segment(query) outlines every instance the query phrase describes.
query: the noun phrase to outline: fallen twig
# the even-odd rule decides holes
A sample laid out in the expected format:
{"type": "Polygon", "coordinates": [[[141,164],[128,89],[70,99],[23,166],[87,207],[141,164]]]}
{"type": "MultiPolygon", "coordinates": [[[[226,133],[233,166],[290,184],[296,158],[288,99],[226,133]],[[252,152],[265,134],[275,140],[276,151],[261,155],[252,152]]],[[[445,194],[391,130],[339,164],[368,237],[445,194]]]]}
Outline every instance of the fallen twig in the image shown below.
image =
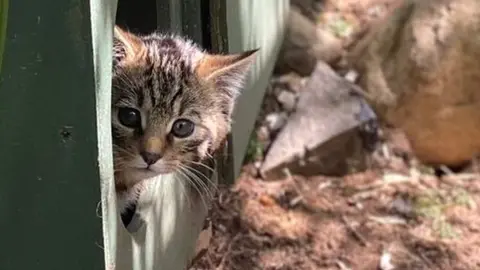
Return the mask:
{"type": "Polygon", "coordinates": [[[225,265],[228,257],[232,250],[233,245],[234,245],[239,238],[240,238],[241,234],[239,233],[233,237],[227,247],[227,249],[224,254],[219,264],[216,268],[216,270],[220,270],[225,269],[225,265]]]}
{"type": "Polygon", "coordinates": [[[396,184],[410,182],[414,182],[418,179],[416,177],[408,176],[396,173],[385,173],[382,178],[381,180],[378,180],[372,183],[356,187],[357,190],[362,191],[370,190],[376,188],[384,187],[392,184],[396,184]]]}
{"type": "Polygon", "coordinates": [[[345,263],[340,260],[336,260],[336,265],[340,268],[338,269],[345,270],[353,270],[345,264],[345,263]]]}
{"type": "Polygon", "coordinates": [[[348,220],[346,217],[347,216],[342,215],[342,220],[346,226],[356,239],[360,242],[362,246],[368,246],[368,243],[365,237],[362,236],[352,225],[348,220]]]}
{"type": "Polygon", "coordinates": [[[420,252],[419,255],[413,253],[409,251],[407,251],[406,254],[410,256],[412,258],[423,263],[429,269],[437,269],[437,268],[424,254],[420,252]]]}
{"type": "Polygon", "coordinates": [[[362,191],[355,194],[351,196],[351,197],[348,201],[353,204],[358,202],[362,200],[364,200],[377,196],[378,190],[369,190],[365,191],[362,191]]]}
{"type": "Polygon", "coordinates": [[[384,251],[381,256],[380,261],[379,268],[382,270],[392,270],[395,268],[391,262],[391,255],[388,251],[384,251]]]}
{"type": "Polygon", "coordinates": [[[438,168],[447,175],[454,175],[453,171],[448,168],[447,166],[443,165],[442,165],[438,168]]]}
{"type": "Polygon", "coordinates": [[[328,181],[320,183],[317,188],[318,191],[320,191],[331,186],[332,185],[332,181],[330,180],[328,180],[328,181]]]}
{"type": "Polygon", "coordinates": [[[293,207],[297,205],[302,202],[305,202],[305,199],[302,193],[301,188],[298,187],[297,183],[288,168],[285,168],[283,171],[284,173],[287,177],[288,181],[291,181],[293,184],[293,186],[297,194],[297,196],[289,202],[290,207],[293,207]]]}
{"type": "Polygon", "coordinates": [[[399,225],[403,225],[407,224],[407,221],[403,218],[395,216],[388,216],[382,217],[370,215],[368,215],[368,219],[381,224],[388,224],[399,225]]]}

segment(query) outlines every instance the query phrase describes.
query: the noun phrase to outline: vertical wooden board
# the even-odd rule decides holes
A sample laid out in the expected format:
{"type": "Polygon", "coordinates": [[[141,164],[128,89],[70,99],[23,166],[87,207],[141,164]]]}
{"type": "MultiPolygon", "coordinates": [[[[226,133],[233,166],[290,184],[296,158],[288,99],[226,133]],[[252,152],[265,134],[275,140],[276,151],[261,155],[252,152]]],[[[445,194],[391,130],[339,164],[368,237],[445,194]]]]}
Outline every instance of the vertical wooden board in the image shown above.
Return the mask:
{"type": "Polygon", "coordinates": [[[9,0],[0,0],[0,75],[1,73],[2,63],[6,33],[7,22],[8,14],[8,6],[9,0]]]}
{"type": "Polygon", "coordinates": [[[202,28],[202,14],[201,5],[206,1],[198,0],[182,0],[182,33],[191,39],[198,44],[204,46],[202,28]]]}
{"type": "Polygon", "coordinates": [[[205,27],[209,36],[209,43],[211,48],[214,53],[228,53],[228,31],[226,21],[227,16],[226,11],[227,5],[224,0],[204,0],[208,5],[208,13],[204,16],[207,17],[208,21],[205,27]]]}
{"type": "Polygon", "coordinates": [[[283,38],[285,23],[288,15],[289,7],[289,0],[244,0],[240,1],[236,0],[227,0],[227,15],[228,37],[229,50],[232,52],[238,52],[256,48],[260,48],[257,59],[250,72],[249,78],[238,101],[236,109],[234,113],[234,122],[232,130],[232,136],[234,163],[234,175],[237,176],[241,168],[255,120],[260,108],[264,94],[280,48],[283,38]]]}
{"type": "Polygon", "coordinates": [[[0,83],[0,210],[2,217],[0,221],[2,251],[0,257],[0,270],[32,269],[104,269],[102,243],[101,220],[98,215],[100,196],[97,157],[97,140],[95,110],[95,93],[92,62],[91,36],[88,1],[74,0],[52,1],[17,0],[10,1],[7,34],[0,83]]]}
{"type": "Polygon", "coordinates": [[[182,33],[182,16],[181,12],[182,8],[182,4],[181,1],[175,0],[156,0],[157,5],[157,25],[159,30],[164,32],[168,32],[180,34],[182,33]]]}
{"type": "Polygon", "coordinates": [[[118,217],[119,217],[116,202],[116,195],[114,182],[111,127],[111,101],[112,79],[112,64],[113,30],[117,8],[117,0],[110,0],[106,1],[90,1],[90,7],[91,29],[94,71],[96,98],[97,132],[98,148],[99,172],[101,187],[101,196],[103,235],[103,247],[105,262],[105,269],[114,269],[116,262],[117,235],[118,217]]]}
{"type": "Polygon", "coordinates": [[[157,23],[157,15],[156,11],[157,7],[157,1],[153,0],[134,1],[128,0],[119,0],[118,4],[116,16],[116,24],[123,28],[138,34],[148,34],[155,30],[157,23]]]}

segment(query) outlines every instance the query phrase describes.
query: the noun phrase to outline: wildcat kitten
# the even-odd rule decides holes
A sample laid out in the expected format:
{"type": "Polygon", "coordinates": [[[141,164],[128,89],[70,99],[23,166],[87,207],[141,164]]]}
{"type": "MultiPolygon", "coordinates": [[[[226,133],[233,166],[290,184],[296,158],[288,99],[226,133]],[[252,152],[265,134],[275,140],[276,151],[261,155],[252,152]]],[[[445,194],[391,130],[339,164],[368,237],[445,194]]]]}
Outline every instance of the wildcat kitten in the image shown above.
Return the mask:
{"type": "MultiPolygon", "coordinates": [[[[196,171],[203,166],[199,163],[205,163],[222,144],[230,129],[232,111],[244,78],[251,63],[256,50],[230,55],[215,55],[204,52],[190,41],[177,36],[162,35],[155,33],[144,36],[138,36],[115,27],[114,34],[114,48],[112,92],[112,124],[114,151],[115,183],[122,213],[128,210],[128,206],[134,203],[142,189],[144,180],[151,179],[161,174],[178,173],[184,175],[196,171]]],[[[200,192],[195,188],[190,188],[189,192],[200,192]]]]}

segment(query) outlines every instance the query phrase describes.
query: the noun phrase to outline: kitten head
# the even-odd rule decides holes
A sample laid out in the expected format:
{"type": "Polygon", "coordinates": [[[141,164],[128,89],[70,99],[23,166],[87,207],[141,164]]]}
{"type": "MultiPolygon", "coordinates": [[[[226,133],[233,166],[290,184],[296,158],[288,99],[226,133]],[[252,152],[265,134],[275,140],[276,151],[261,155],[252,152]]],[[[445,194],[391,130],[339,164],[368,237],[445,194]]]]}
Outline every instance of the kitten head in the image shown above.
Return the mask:
{"type": "Polygon", "coordinates": [[[164,173],[169,173],[186,166],[191,166],[207,157],[220,146],[229,131],[233,106],[256,50],[234,55],[214,55],[206,53],[189,41],[176,36],[167,36],[156,34],[145,36],[137,36],[115,27],[114,40],[112,117],[115,169],[130,181],[135,182],[164,173]]]}

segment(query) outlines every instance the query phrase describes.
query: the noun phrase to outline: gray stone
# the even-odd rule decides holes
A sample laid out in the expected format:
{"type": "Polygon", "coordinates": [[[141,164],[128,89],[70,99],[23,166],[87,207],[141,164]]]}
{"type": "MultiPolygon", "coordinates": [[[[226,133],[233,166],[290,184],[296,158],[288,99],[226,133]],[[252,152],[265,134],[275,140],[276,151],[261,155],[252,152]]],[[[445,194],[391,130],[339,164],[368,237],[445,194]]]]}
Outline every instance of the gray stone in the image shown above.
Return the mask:
{"type": "Polygon", "coordinates": [[[366,91],[369,103],[374,108],[379,118],[387,124],[402,130],[405,134],[415,156],[423,163],[436,166],[444,165],[460,168],[480,154],[480,60],[480,0],[415,0],[405,2],[390,16],[360,40],[347,58],[352,67],[360,73],[358,84],[366,91]]]}
{"type": "Polygon", "coordinates": [[[277,101],[281,104],[282,108],[289,112],[293,111],[295,109],[296,105],[297,98],[296,94],[286,90],[283,90],[282,92],[281,90],[277,96],[277,101]]]}
{"type": "Polygon", "coordinates": [[[275,74],[285,74],[292,71],[297,73],[301,76],[309,76],[315,67],[316,62],[319,60],[329,63],[337,60],[340,56],[342,51],[341,40],[333,36],[333,34],[320,28],[313,22],[303,15],[296,7],[292,7],[289,13],[289,17],[286,32],[285,38],[280,51],[275,68],[275,74]]]}
{"type": "Polygon", "coordinates": [[[352,83],[356,83],[359,74],[354,70],[350,70],[345,74],[344,78],[348,81],[352,83]]]}
{"type": "Polygon", "coordinates": [[[305,83],[308,77],[302,77],[297,74],[293,72],[292,72],[276,77],[272,78],[271,82],[275,89],[288,90],[292,92],[297,93],[305,86],[305,83]]]}
{"type": "Polygon", "coordinates": [[[267,126],[270,131],[271,132],[275,132],[279,130],[284,126],[287,121],[287,114],[284,112],[279,113],[275,112],[276,113],[271,113],[266,116],[265,121],[267,126]]]}
{"type": "Polygon", "coordinates": [[[272,144],[261,167],[261,173],[266,178],[282,177],[285,167],[292,173],[306,175],[322,174],[327,175],[342,175],[349,172],[352,167],[362,170],[365,164],[363,146],[360,126],[369,121],[375,119],[375,115],[363,98],[352,91],[353,85],[343,78],[339,76],[324,62],[318,62],[311,77],[300,94],[296,110],[289,118],[287,123],[279,133],[276,139],[272,144]]]}
{"type": "Polygon", "coordinates": [[[321,0],[291,0],[290,4],[294,7],[299,9],[301,13],[313,22],[316,22],[322,10],[323,2],[325,1],[321,0]]]}

